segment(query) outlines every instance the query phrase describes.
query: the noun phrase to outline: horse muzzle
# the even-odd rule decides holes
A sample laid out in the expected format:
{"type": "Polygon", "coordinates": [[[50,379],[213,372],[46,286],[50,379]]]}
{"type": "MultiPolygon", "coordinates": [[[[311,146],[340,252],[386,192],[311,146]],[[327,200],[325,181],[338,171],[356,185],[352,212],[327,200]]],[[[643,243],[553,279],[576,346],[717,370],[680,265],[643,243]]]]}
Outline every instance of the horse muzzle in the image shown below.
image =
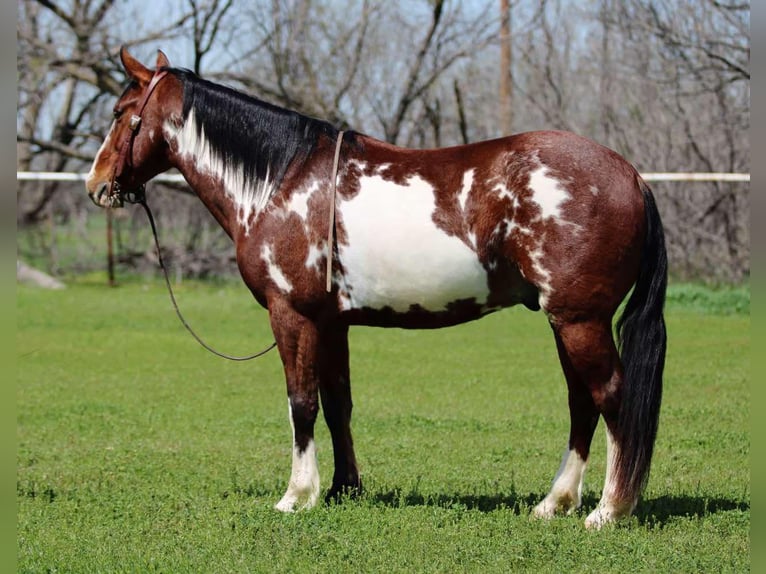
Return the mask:
{"type": "Polygon", "coordinates": [[[123,207],[124,203],[121,194],[118,190],[111,190],[110,183],[104,182],[94,190],[89,190],[88,194],[91,200],[98,206],[104,208],[108,207],[113,208],[123,207]]]}
{"type": "Polygon", "coordinates": [[[104,208],[108,207],[113,208],[118,208],[123,207],[125,203],[138,204],[143,202],[145,198],[145,185],[142,184],[131,188],[124,188],[120,186],[118,182],[114,182],[110,187],[110,183],[103,183],[94,191],[89,191],[89,196],[94,203],[100,207],[104,208]]]}

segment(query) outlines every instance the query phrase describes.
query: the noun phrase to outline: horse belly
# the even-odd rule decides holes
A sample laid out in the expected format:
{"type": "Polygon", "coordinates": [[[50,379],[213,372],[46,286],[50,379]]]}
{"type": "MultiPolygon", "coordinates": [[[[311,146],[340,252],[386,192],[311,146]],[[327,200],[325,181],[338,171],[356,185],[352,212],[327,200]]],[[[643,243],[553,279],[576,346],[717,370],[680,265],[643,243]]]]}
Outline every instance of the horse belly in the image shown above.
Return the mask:
{"type": "Polygon", "coordinates": [[[338,203],[339,219],[344,231],[344,241],[337,247],[344,275],[341,285],[341,306],[343,310],[360,309],[389,309],[397,313],[413,312],[447,313],[456,303],[469,301],[478,306],[485,304],[489,293],[486,272],[474,249],[456,236],[448,234],[434,223],[435,198],[432,185],[417,176],[409,178],[405,186],[374,176],[361,178],[359,194],[338,203]]]}

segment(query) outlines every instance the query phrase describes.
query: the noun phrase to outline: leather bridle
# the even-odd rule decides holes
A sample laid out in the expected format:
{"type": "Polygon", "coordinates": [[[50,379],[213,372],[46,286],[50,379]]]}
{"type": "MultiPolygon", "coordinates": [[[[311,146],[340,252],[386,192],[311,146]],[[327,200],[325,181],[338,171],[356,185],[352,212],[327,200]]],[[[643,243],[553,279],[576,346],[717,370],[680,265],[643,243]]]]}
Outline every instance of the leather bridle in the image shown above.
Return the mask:
{"type": "Polygon", "coordinates": [[[123,176],[126,165],[133,168],[133,145],[141,124],[144,110],[152,93],[159,83],[169,72],[165,69],[158,69],[150,81],[135,112],[131,117],[128,124],[129,130],[120,148],[118,158],[113,170],[107,197],[110,207],[122,207],[125,202],[132,203],[141,203],[145,195],[145,184],[140,184],[135,188],[123,190],[116,178],[123,176]]]}

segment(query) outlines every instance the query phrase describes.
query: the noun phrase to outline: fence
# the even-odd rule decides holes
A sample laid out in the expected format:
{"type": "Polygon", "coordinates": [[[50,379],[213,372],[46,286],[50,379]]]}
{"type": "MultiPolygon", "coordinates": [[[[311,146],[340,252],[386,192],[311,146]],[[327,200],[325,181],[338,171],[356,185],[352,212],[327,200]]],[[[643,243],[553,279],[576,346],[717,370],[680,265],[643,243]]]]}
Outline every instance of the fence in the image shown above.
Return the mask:
{"type": "MultiPolygon", "coordinates": [[[[665,227],[671,271],[675,278],[722,282],[739,282],[749,277],[749,173],[710,173],[648,172],[641,176],[652,183],[665,227]]],[[[58,182],[73,193],[58,189],[36,225],[19,224],[17,247],[20,257],[54,275],[76,274],[85,271],[102,271],[106,262],[108,281],[114,282],[115,268],[121,265],[128,271],[150,272],[157,263],[141,210],[106,210],[104,217],[92,206],[82,190],[82,183],[88,175],[82,173],[17,172],[17,180],[30,188],[31,196],[35,195],[35,186],[58,182]]],[[[163,257],[174,270],[176,278],[236,275],[237,270],[230,241],[196,198],[188,194],[162,193],[166,183],[177,189],[184,180],[180,174],[160,174],[152,180],[158,184],[152,191],[154,210],[160,226],[163,242],[163,257]]],[[[18,196],[21,202],[27,196],[26,192],[18,196]]]]}

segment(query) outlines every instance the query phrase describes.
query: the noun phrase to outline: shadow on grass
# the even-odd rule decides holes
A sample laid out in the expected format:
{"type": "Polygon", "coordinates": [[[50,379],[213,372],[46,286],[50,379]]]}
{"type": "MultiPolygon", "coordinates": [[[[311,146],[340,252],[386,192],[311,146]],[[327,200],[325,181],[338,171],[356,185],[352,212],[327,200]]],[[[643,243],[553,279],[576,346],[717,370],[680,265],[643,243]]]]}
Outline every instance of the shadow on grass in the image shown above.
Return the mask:
{"type": "Polygon", "coordinates": [[[699,518],[724,512],[735,511],[747,512],[751,509],[749,501],[738,500],[726,498],[707,497],[703,495],[666,495],[648,499],[642,499],[639,503],[634,514],[641,524],[652,525],[663,525],[671,519],[681,517],[699,518]]]}
{"type": "MultiPolygon", "coordinates": [[[[367,498],[375,504],[392,507],[425,506],[448,508],[456,508],[489,512],[500,509],[508,509],[519,515],[529,513],[534,506],[545,497],[545,493],[520,494],[515,492],[493,495],[434,494],[424,495],[418,492],[403,493],[397,489],[383,492],[371,493],[367,498]]],[[[725,498],[713,498],[700,495],[667,495],[640,501],[634,513],[634,517],[640,524],[661,526],[674,518],[683,517],[698,518],[728,511],[750,511],[750,502],[725,498]]],[[[583,493],[581,511],[586,514],[596,507],[599,497],[594,493],[583,493]]]]}
{"type": "MultiPolygon", "coordinates": [[[[449,494],[422,494],[416,491],[404,492],[397,490],[371,493],[366,496],[374,504],[392,507],[429,506],[447,508],[457,508],[469,510],[478,510],[482,512],[489,512],[500,509],[507,509],[519,515],[528,513],[546,495],[542,493],[536,493],[520,494],[514,491],[507,493],[489,495],[481,494],[477,495],[449,494]]],[[[596,504],[597,498],[585,494],[583,498],[583,505],[596,504]]]]}

